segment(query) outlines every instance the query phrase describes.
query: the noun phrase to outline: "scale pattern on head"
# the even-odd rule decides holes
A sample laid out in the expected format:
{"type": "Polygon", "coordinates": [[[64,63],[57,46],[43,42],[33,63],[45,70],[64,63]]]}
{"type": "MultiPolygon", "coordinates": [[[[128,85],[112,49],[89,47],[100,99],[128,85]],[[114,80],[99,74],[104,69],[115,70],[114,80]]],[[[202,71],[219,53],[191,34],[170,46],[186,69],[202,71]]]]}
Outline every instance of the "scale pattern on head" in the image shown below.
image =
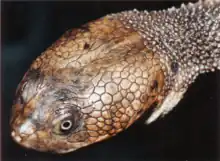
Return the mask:
{"type": "Polygon", "coordinates": [[[92,143],[100,141],[116,134],[126,128],[139,118],[143,112],[153,104],[159,102],[163,98],[164,74],[166,71],[166,65],[160,62],[158,55],[149,50],[144,45],[141,36],[136,32],[131,29],[126,29],[118,20],[105,17],[85,25],[81,28],[67,31],[63,36],[34,61],[28,73],[38,73],[40,77],[34,78],[27,74],[18,89],[16,100],[13,111],[14,114],[12,118],[13,137],[17,142],[26,147],[36,149],[42,151],[54,151],[60,153],[69,152],[92,143]],[[20,133],[25,122],[27,132],[26,135],[20,133]],[[70,124],[74,127],[66,131],[61,129],[70,124]],[[24,104],[18,101],[22,97],[24,104]],[[26,115],[24,111],[29,111],[26,115]],[[35,130],[29,130],[30,127],[35,130]]]}

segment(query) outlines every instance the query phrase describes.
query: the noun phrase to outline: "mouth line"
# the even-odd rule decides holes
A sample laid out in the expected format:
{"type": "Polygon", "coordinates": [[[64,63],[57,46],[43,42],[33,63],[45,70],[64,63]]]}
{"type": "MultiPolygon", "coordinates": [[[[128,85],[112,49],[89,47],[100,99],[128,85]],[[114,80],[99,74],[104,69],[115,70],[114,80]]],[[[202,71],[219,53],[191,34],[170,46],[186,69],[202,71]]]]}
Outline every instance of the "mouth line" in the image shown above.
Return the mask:
{"type": "MultiPolygon", "coordinates": [[[[38,151],[39,152],[47,152],[57,154],[63,154],[68,153],[74,151],[79,148],[86,146],[85,142],[81,141],[73,144],[75,144],[76,145],[72,147],[72,146],[68,145],[73,143],[67,142],[70,143],[64,147],[57,146],[53,145],[53,144],[46,141],[47,142],[40,142],[43,140],[37,140],[39,139],[37,134],[36,133],[29,135],[24,136],[24,137],[19,134],[16,130],[12,129],[11,134],[12,139],[19,145],[25,149],[34,150],[38,151]]],[[[59,144],[58,141],[56,144],[59,144]]]]}
{"type": "Polygon", "coordinates": [[[31,135],[29,135],[23,136],[23,137],[18,134],[13,130],[11,133],[11,136],[13,140],[21,146],[27,148],[28,149],[32,148],[30,149],[34,149],[34,147],[30,144],[29,144],[27,140],[31,135]]]}
{"type": "Polygon", "coordinates": [[[30,137],[30,140],[33,135],[34,135],[35,138],[36,136],[35,134],[29,135],[28,135],[25,137],[20,136],[15,130],[12,130],[11,135],[12,139],[18,144],[22,147],[26,149],[30,149],[39,151],[40,152],[46,152],[59,153],[60,150],[58,149],[50,149],[50,147],[45,144],[43,146],[39,146],[38,142],[36,139],[36,143],[32,144],[31,139],[29,142],[28,140],[30,137]]]}

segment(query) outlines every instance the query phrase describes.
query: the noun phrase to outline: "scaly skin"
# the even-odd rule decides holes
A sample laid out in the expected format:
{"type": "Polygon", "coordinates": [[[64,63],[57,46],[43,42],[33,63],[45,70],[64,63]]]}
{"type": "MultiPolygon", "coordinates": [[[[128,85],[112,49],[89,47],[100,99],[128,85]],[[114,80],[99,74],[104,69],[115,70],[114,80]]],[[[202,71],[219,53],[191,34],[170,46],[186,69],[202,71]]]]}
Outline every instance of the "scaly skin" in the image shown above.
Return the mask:
{"type": "MultiPolygon", "coordinates": [[[[194,15],[193,19],[200,14],[208,13],[215,17],[216,29],[210,28],[210,34],[213,34],[215,41],[211,49],[206,49],[212,52],[214,56],[205,53],[201,59],[188,53],[187,48],[192,49],[200,45],[195,41],[187,43],[184,38],[180,46],[184,49],[183,54],[175,53],[178,47],[173,45],[178,41],[170,43],[167,38],[166,34],[155,32],[160,26],[156,23],[166,14],[169,19],[167,29],[176,25],[181,25],[177,29],[179,34],[182,28],[193,32],[188,38],[192,38],[197,34],[203,35],[203,30],[187,29],[186,26],[171,20],[179,20],[178,17],[172,17],[172,12],[176,12],[182,18],[187,14],[177,10],[146,13],[135,11],[125,12],[109,15],[87,24],[78,29],[73,29],[68,31],[58,40],[35,60],[21,82],[17,90],[11,121],[13,139],[24,147],[35,149],[41,151],[51,151],[59,153],[66,153],[108,138],[127,128],[147,110],[154,105],[156,105],[156,109],[146,123],[154,121],[161,115],[168,113],[178,102],[186,91],[190,83],[193,82],[198,74],[220,68],[220,57],[219,48],[220,35],[218,35],[219,27],[219,4],[216,2],[212,4],[201,3],[185,6],[186,10],[191,12],[193,8],[197,8],[201,5],[204,11],[194,15]],[[204,63],[205,69],[190,60],[193,58],[204,63]],[[162,42],[158,37],[165,38],[162,42]],[[191,48],[190,43],[194,43],[191,48]],[[189,65],[184,65],[189,61],[189,65]],[[140,22],[139,25],[135,20],[140,22]]],[[[201,21],[185,22],[189,25],[193,22],[210,22],[201,18],[201,21]]],[[[170,31],[169,41],[175,38],[170,31]]],[[[213,42],[207,38],[207,40],[204,44],[213,42]]],[[[209,46],[202,45],[202,49],[209,46]]]]}

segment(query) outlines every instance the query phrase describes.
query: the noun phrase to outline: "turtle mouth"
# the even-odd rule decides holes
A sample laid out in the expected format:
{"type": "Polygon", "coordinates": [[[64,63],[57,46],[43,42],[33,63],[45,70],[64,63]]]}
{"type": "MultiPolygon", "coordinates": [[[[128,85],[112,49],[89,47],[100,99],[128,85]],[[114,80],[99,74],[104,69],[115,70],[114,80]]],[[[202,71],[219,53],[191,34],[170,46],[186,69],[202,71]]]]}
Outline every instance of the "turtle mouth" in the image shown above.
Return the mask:
{"type": "Polygon", "coordinates": [[[28,148],[29,150],[29,148],[33,149],[33,145],[29,143],[31,142],[27,141],[30,139],[27,139],[31,137],[32,138],[36,138],[34,140],[38,139],[37,138],[35,135],[35,134],[30,135],[26,136],[22,135],[24,136],[19,135],[16,131],[13,130],[11,133],[11,137],[12,137],[14,141],[23,147],[28,148]]]}
{"type": "Polygon", "coordinates": [[[76,142],[72,143],[68,142],[65,140],[56,140],[51,139],[47,133],[48,132],[38,131],[30,135],[23,135],[22,133],[22,137],[16,130],[12,130],[11,135],[14,141],[24,148],[29,149],[35,150],[39,152],[48,152],[58,154],[63,154],[71,152],[76,150],[87,145],[89,143],[80,142],[76,142]]]}
{"type": "Polygon", "coordinates": [[[11,136],[15,142],[20,143],[22,142],[22,137],[20,137],[14,130],[11,132],[11,136]]]}
{"type": "Polygon", "coordinates": [[[12,130],[11,135],[11,136],[15,142],[19,144],[21,146],[27,149],[31,149],[39,151],[44,152],[50,151],[50,148],[48,147],[49,143],[48,145],[44,140],[44,138],[42,142],[41,140],[40,142],[38,134],[34,133],[30,135],[23,135],[22,133],[22,136],[17,133],[16,131],[12,130]]]}

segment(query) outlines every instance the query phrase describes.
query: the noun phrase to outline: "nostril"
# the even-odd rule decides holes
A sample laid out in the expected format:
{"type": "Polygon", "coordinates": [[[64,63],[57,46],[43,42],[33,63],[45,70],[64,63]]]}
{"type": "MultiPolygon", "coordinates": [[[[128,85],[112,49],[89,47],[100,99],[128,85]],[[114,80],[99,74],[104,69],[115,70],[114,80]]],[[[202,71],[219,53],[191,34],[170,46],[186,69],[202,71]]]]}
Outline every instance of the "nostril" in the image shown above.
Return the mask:
{"type": "Polygon", "coordinates": [[[21,143],[22,138],[20,136],[16,135],[15,131],[12,131],[11,133],[12,139],[13,137],[15,141],[19,143],[20,141],[21,143]]]}
{"type": "Polygon", "coordinates": [[[12,131],[11,134],[12,137],[15,137],[15,131],[12,131]]]}

